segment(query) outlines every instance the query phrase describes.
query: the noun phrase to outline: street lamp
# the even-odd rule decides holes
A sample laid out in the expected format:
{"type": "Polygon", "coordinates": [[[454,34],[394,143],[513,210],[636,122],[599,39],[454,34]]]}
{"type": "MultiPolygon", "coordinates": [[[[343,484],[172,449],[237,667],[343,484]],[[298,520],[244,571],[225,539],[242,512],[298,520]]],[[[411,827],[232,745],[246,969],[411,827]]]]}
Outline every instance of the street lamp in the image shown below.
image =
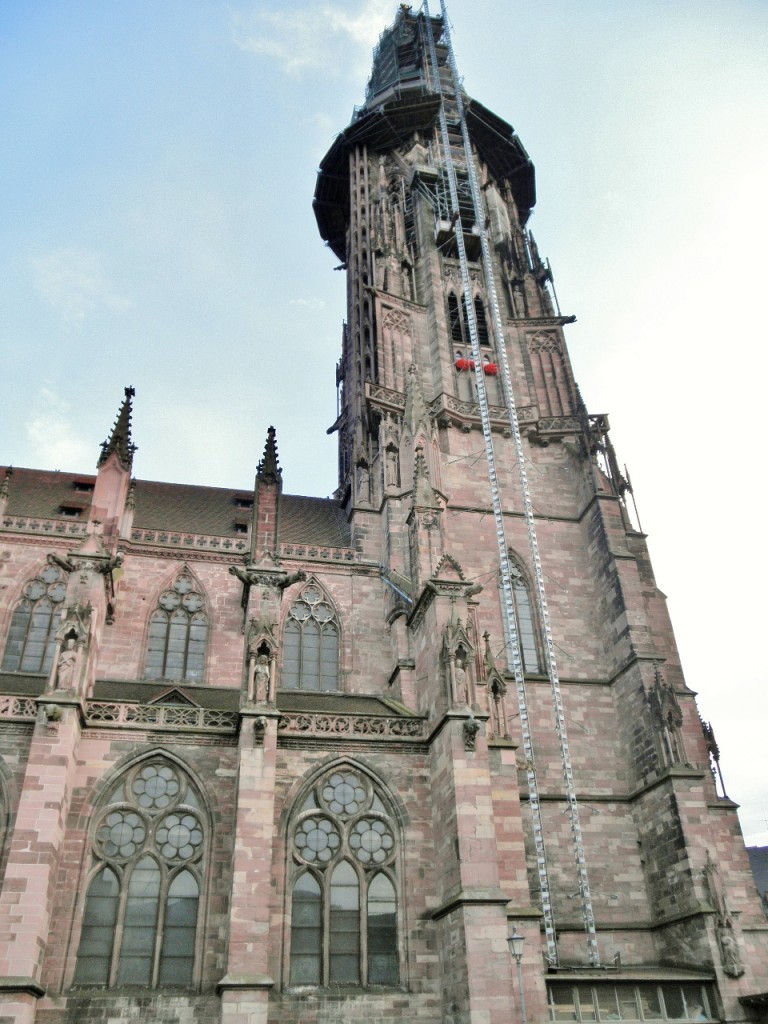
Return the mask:
{"type": "Polygon", "coordinates": [[[520,999],[521,1020],[521,1024],[527,1024],[524,997],[521,964],[525,941],[525,936],[518,934],[515,927],[513,925],[513,931],[507,940],[510,952],[516,962],[517,974],[520,999]]]}

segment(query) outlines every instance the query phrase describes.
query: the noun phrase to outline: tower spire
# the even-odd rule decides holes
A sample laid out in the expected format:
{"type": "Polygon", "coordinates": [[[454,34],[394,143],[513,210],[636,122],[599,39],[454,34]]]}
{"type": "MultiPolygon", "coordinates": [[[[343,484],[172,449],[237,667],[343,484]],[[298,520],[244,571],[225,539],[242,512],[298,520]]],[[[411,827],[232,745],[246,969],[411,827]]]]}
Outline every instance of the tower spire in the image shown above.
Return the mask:
{"type": "Polygon", "coordinates": [[[274,426],[269,426],[267,433],[267,437],[263,456],[257,467],[257,475],[259,479],[267,481],[276,482],[282,480],[282,471],[279,465],[277,448],[276,443],[276,432],[274,426]]]}
{"type": "Polygon", "coordinates": [[[130,470],[132,466],[133,456],[138,447],[132,443],[131,433],[132,399],[135,395],[135,389],[130,385],[124,389],[124,399],[117,416],[109,438],[102,443],[100,456],[97,465],[99,467],[103,466],[111,454],[115,453],[123,469],[130,470]]]}

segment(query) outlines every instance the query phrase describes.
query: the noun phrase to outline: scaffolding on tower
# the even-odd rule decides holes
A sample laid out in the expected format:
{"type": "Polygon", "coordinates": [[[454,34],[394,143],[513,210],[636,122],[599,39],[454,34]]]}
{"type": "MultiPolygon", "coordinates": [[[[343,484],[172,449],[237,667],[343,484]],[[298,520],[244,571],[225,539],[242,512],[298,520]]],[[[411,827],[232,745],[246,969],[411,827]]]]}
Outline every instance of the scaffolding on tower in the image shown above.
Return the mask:
{"type": "MultiPolygon", "coordinates": [[[[450,221],[460,266],[464,296],[473,294],[464,232],[476,239],[478,232],[485,285],[497,346],[498,371],[514,444],[538,606],[545,642],[545,659],[550,684],[578,882],[578,889],[590,964],[597,967],[600,963],[588,876],[556,660],[521,434],[513,393],[492,260],[459,77],[449,29],[445,0],[441,0],[442,25],[449,70],[439,64],[428,0],[423,0],[422,7],[434,89],[440,96],[439,119],[443,163],[450,202],[450,221]],[[470,197],[474,224],[464,227],[461,217],[467,213],[467,190],[470,197]],[[462,187],[457,172],[457,153],[460,160],[462,187]]],[[[476,314],[473,302],[466,300],[465,305],[482,426],[501,571],[504,618],[519,706],[532,824],[548,961],[555,967],[559,962],[540,801],[525,685],[524,674],[513,601],[512,579],[496,465],[476,314]]]]}

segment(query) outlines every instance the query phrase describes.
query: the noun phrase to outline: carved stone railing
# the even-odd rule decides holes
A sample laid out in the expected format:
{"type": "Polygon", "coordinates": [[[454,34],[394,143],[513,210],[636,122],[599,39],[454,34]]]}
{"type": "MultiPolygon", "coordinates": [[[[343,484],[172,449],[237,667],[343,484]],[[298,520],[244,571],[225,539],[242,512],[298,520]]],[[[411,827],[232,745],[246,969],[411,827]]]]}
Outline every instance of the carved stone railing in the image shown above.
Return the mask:
{"type": "Polygon", "coordinates": [[[339,736],[350,738],[375,740],[382,738],[390,738],[422,740],[426,734],[426,720],[419,718],[301,713],[282,713],[278,722],[278,731],[285,735],[339,736]]]}
{"type": "MultiPolygon", "coordinates": [[[[460,416],[480,420],[480,403],[465,401],[447,393],[443,393],[430,403],[430,411],[433,416],[437,417],[446,412],[452,412],[460,416]]],[[[535,422],[538,417],[537,408],[530,406],[517,409],[518,420],[520,424],[535,422]]],[[[508,422],[508,415],[505,406],[489,405],[488,409],[491,420],[508,422]]]]}
{"type": "Polygon", "coordinates": [[[235,732],[238,725],[238,713],[233,711],[211,710],[207,709],[166,704],[147,705],[100,701],[88,701],[86,707],[86,720],[89,725],[139,729],[159,729],[179,731],[235,732]]]}
{"type": "Polygon", "coordinates": [[[279,545],[279,555],[288,558],[302,558],[341,562],[342,561],[355,561],[358,553],[352,548],[338,548],[320,545],[283,543],[279,545]]]}
{"type": "Polygon", "coordinates": [[[365,386],[366,388],[366,395],[373,404],[397,412],[404,410],[406,402],[406,398],[405,394],[368,381],[365,386]]]}
{"type": "Polygon", "coordinates": [[[243,553],[249,550],[249,539],[244,535],[234,538],[227,538],[218,536],[194,534],[184,532],[134,528],[131,532],[131,541],[140,544],[147,544],[169,548],[183,548],[208,551],[218,551],[224,553],[243,553]]]}
{"type": "Polygon", "coordinates": [[[21,696],[7,695],[0,695],[0,718],[14,720],[22,720],[24,721],[35,720],[37,713],[37,703],[35,698],[21,696]]]}
{"type": "Polygon", "coordinates": [[[84,536],[86,532],[86,522],[73,522],[55,519],[49,519],[37,517],[13,516],[4,516],[0,522],[3,530],[33,533],[44,535],[74,537],[84,536]]]}
{"type": "Polygon", "coordinates": [[[578,433],[581,429],[581,425],[577,417],[572,417],[542,417],[537,424],[537,429],[540,434],[551,433],[578,433]]]}

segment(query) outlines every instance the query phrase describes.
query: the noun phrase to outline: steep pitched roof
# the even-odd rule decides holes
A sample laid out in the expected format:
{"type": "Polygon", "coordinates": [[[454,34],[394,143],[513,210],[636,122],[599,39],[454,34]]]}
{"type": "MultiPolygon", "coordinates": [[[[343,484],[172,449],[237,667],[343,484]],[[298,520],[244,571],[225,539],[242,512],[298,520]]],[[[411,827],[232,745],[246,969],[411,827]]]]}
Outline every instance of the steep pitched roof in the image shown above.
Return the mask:
{"type": "MultiPolygon", "coordinates": [[[[236,502],[254,494],[249,488],[240,490],[138,480],[134,492],[135,510],[133,523],[135,528],[228,537],[235,533],[235,522],[247,522],[236,502]]],[[[83,521],[87,518],[95,476],[91,475],[14,468],[10,480],[6,516],[67,520],[73,517],[62,509],[81,509],[83,521]]],[[[341,505],[333,499],[283,494],[281,498],[280,542],[284,543],[347,548],[351,543],[349,525],[341,505]]],[[[0,467],[0,476],[4,476],[4,467],[0,467]]]]}
{"type": "Polygon", "coordinates": [[[54,519],[72,518],[63,512],[61,508],[79,508],[86,511],[90,506],[93,487],[96,479],[93,475],[14,468],[10,478],[6,511],[8,516],[54,519]],[[84,486],[86,490],[78,490],[78,485],[84,486]]]}

